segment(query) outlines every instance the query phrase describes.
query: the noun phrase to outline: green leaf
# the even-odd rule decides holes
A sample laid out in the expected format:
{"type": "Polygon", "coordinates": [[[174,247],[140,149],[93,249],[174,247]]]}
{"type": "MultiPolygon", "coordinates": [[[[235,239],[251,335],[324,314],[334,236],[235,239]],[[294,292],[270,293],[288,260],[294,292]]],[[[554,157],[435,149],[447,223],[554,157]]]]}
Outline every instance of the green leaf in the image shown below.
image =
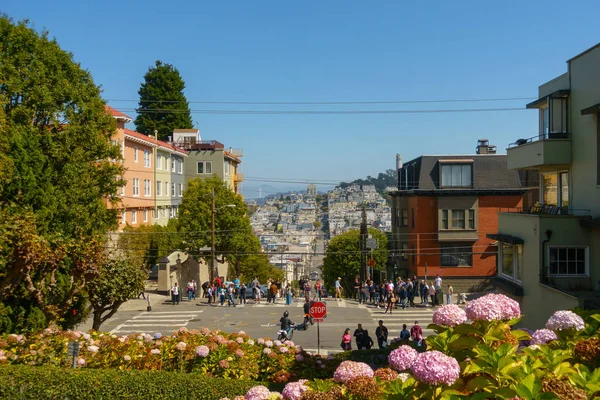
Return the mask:
{"type": "Polygon", "coordinates": [[[457,325],[454,329],[454,333],[461,335],[474,334],[478,335],[482,335],[483,333],[473,325],[465,323],[463,324],[457,325]]]}
{"type": "Polygon", "coordinates": [[[486,389],[490,388],[496,385],[496,382],[492,378],[485,376],[478,376],[472,379],[467,382],[466,387],[470,392],[477,392],[486,389]]]}
{"type": "Polygon", "coordinates": [[[533,398],[540,392],[542,388],[542,384],[541,380],[537,378],[534,374],[530,374],[522,380],[520,384],[516,388],[517,392],[519,395],[528,399],[533,398]]]}
{"type": "Polygon", "coordinates": [[[514,330],[510,333],[518,340],[530,340],[531,338],[531,337],[526,331],[518,330],[514,330]]]}
{"type": "Polygon", "coordinates": [[[449,344],[450,349],[455,350],[470,349],[474,347],[480,343],[481,342],[477,339],[473,337],[465,336],[460,336],[459,338],[453,341],[449,344]]]}

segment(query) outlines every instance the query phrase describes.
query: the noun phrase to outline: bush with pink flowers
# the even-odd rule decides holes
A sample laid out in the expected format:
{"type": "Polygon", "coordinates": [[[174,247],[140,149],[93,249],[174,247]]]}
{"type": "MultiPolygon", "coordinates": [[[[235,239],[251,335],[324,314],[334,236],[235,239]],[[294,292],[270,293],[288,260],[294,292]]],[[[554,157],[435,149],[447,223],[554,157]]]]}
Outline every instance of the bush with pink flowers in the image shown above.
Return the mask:
{"type": "Polygon", "coordinates": [[[397,349],[393,350],[388,357],[388,362],[391,367],[392,368],[397,371],[404,371],[409,369],[412,365],[418,355],[417,351],[411,347],[406,345],[402,345],[397,349]]]}
{"type": "Polygon", "coordinates": [[[459,378],[461,370],[457,360],[454,358],[446,356],[444,353],[437,351],[427,351],[418,355],[411,366],[411,370],[414,377],[420,381],[424,382],[431,385],[436,385],[440,384],[451,385],[459,378]]]}
{"type": "Polygon", "coordinates": [[[548,320],[546,323],[546,328],[550,330],[557,331],[569,330],[572,329],[577,331],[584,330],[585,324],[582,318],[576,314],[571,311],[556,311],[548,320]]]}
{"type": "Polygon", "coordinates": [[[499,320],[504,321],[519,318],[521,317],[520,306],[516,301],[506,296],[499,294],[489,294],[468,302],[465,311],[467,318],[472,321],[488,321],[499,320]]]}
{"type": "Polygon", "coordinates": [[[434,311],[432,319],[433,323],[439,325],[443,326],[452,327],[462,324],[466,322],[467,318],[465,311],[460,307],[456,305],[451,304],[449,305],[445,305],[439,308],[434,311]]]}
{"type": "Polygon", "coordinates": [[[336,369],[333,375],[333,380],[337,382],[345,383],[355,378],[360,377],[367,377],[371,378],[374,376],[374,372],[372,368],[368,365],[366,363],[350,361],[343,361],[336,369]]]}

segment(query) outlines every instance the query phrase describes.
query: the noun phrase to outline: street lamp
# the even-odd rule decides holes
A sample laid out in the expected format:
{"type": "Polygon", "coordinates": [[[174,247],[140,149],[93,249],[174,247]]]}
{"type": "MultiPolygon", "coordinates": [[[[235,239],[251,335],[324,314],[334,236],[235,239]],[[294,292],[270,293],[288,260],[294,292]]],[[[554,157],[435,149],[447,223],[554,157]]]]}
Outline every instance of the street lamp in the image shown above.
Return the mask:
{"type": "Polygon", "coordinates": [[[211,225],[212,229],[211,230],[212,234],[211,249],[211,254],[210,275],[210,279],[211,285],[214,281],[214,276],[215,268],[214,264],[215,256],[215,216],[216,212],[224,208],[234,208],[237,206],[234,204],[230,204],[220,207],[217,210],[215,207],[215,197],[214,186],[211,193],[212,195],[212,207],[211,211],[212,211],[211,225]]]}

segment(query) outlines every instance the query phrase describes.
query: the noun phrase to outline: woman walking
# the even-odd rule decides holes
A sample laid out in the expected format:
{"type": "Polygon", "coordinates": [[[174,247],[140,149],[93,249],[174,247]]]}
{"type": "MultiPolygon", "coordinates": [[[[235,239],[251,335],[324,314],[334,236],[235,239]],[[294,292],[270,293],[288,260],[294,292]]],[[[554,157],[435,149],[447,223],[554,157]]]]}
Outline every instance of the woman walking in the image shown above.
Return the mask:
{"type": "Polygon", "coordinates": [[[351,345],[351,341],[350,328],[346,328],[342,337],[342,339],[341,346],[344,351],[352,350],[351,345]]]}
{"type": "Polygon", "coordinates": [[[284,290],[284,292],[286,300],[286,305],[291,305],[292,303],[292,296],[291,289],[289,284],[288,283],[284,290]]]}
{"type": "Polygon", "coordinates": [[[431,284],[429,287],[429,293],[431,300],[431,306],[435,308],[435,304],[436,290],[432,281],[431,284]]]}
{"type": "Polygon", "coordinates": [[[386,315],[389,309],[390,314],[392,314],[392,310],[396,301],[396,296],[394,292],[392,290],[388,295],[388,300],[387,307],[384,313],[386,315]]]}

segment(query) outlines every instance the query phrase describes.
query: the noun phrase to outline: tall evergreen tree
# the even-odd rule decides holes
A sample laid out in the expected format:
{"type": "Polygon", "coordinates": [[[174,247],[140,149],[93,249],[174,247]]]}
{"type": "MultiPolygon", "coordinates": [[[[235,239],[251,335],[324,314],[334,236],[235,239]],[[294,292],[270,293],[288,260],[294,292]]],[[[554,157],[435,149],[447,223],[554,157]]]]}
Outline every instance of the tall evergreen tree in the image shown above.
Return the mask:
{"type": "Polygon", "coordinates": [[[184,93],[185,84],[178,70],[172,64],[165,64],[157,60],[154,67],[150,67],[138,92],[140,98],[139,102],[138,115],[135,121],[137,131],[149,135],[153,135],[155,130],[158,131],[158,139],[165,140],[176,129],[189,129],[193,127],[189,106],[184,93]]]}

